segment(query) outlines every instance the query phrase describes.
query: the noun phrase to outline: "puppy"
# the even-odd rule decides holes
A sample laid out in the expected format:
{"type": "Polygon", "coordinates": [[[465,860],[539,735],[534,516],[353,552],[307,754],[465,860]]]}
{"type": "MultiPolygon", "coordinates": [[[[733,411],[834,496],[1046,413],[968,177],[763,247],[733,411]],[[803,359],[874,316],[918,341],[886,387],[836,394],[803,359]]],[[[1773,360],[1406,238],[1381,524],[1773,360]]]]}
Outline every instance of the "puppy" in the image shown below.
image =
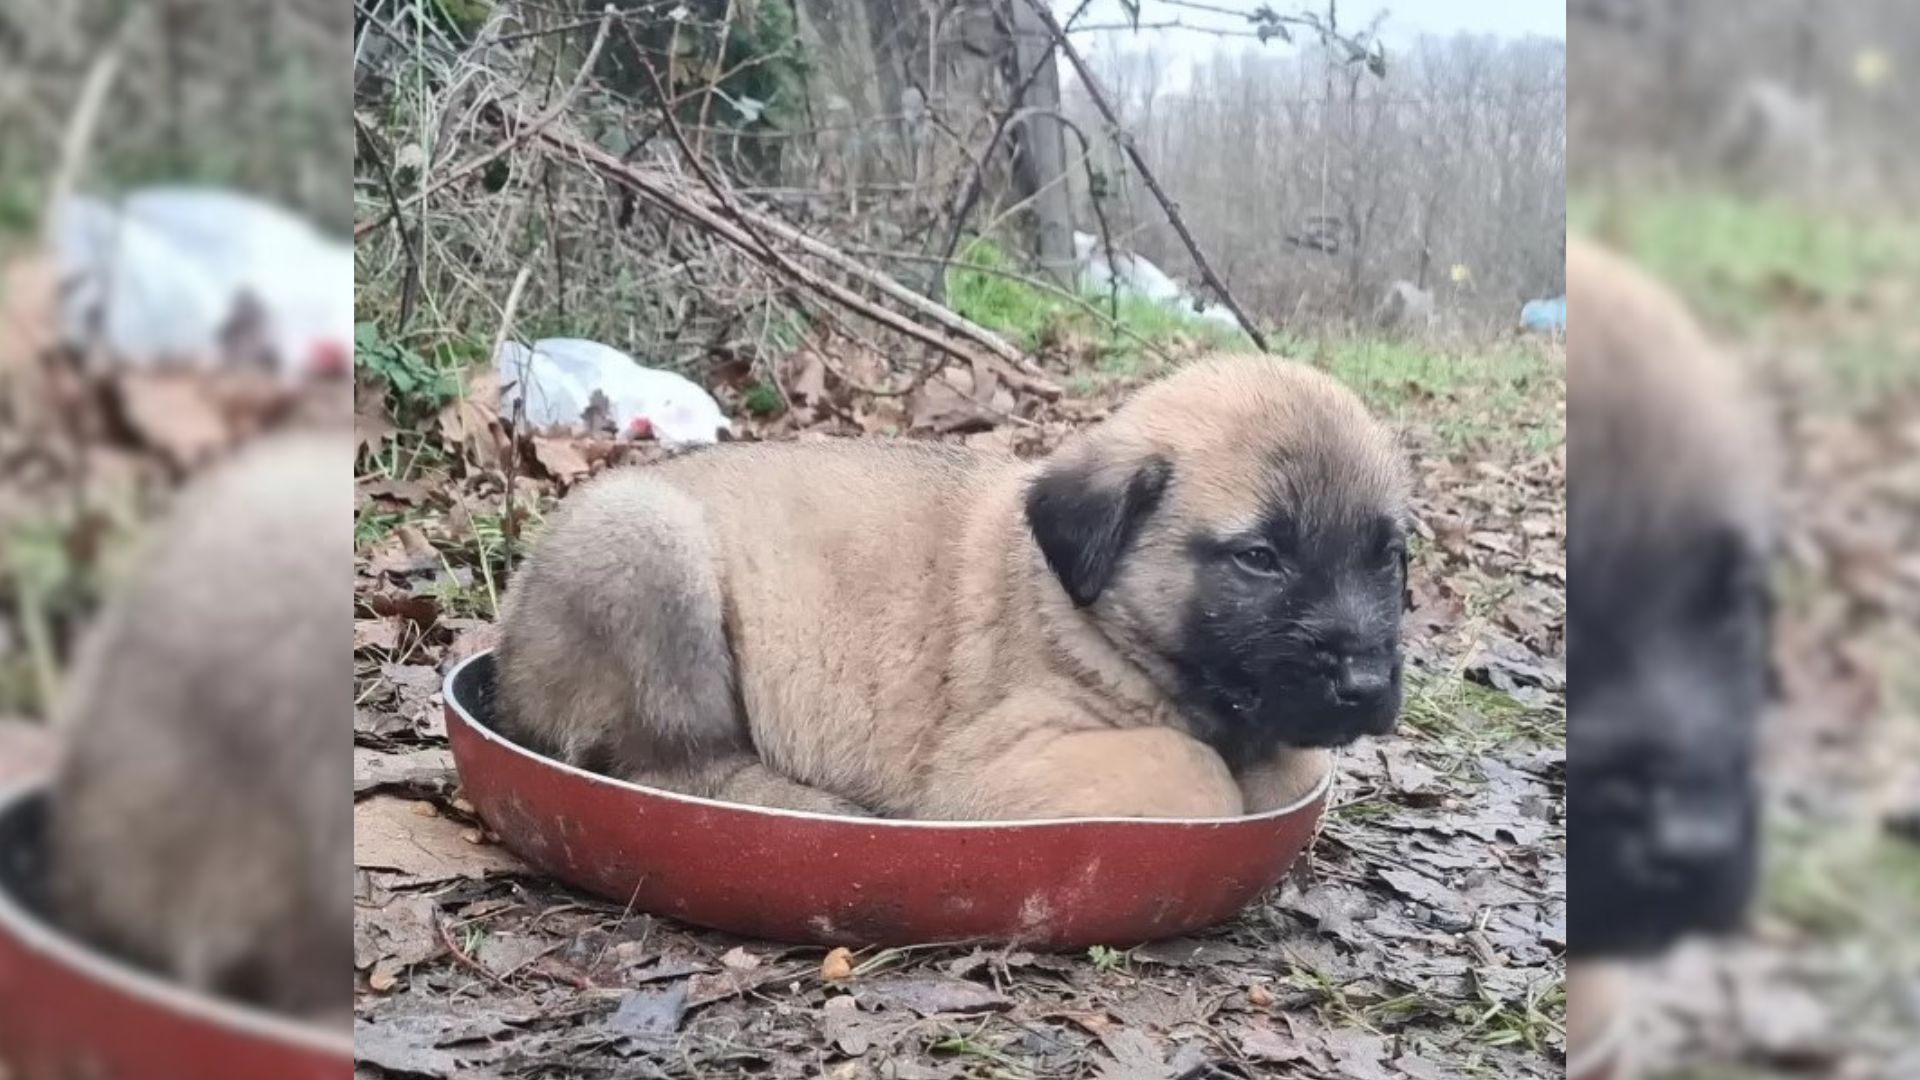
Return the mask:
{"type": "MultiPolygon", "coordinates": [[[[1727,931],[1740,922],[1752,892],[1758,858],[1759,801],[1751,776],[1758,724],[1768,694],[1770,601],[1766,571],[1773,546],[1774,449],[1753,392],[1672,295],[1608,252],[1570,237],[1567,261],[1569,295],[1579,326],[1569,337],[1569,943],[1577,985],[1582,968],[1656,954],[1686,935],[1727,931]]],[[[1570,1002],[1572,1013],[1612,1007],[1598,994],[1570,1002]]],[[[1601,1027],[1589,1018],[1573,1029],[1601,1027]]]]}
{"type": "Polygon", "coordinates": [[[1349,391],[1317,370],[1269,358],[1213,358],[1144,388],[1110,418],[1038,463],[948,445],[862,441],[724,446],[600,478],[569,498],[518,575],[506,603],[497,668],[501,725],[523,744],[589,769],[700,796],[797,809],[929,819],[1018,819],[1100,816],[1228,816],[1278,807],[1312,790],[1328,768],[1326,749],[1393,729],[1402,692],[1399,630],[1405,583],[1408,476],[1390,438],[1349,391]]]}
{"type": "Polygon", "coordinates": [[[352,444],[347,434],[284,435],[247,451],[190,489],[82,647],[61,712],[67,748],[51,791],[50,890],[53,911],[82,938],[195,989],[295,1015],[345,1022],[350,1012],[352,926],[350,773],[352,528],[352,444]]]}

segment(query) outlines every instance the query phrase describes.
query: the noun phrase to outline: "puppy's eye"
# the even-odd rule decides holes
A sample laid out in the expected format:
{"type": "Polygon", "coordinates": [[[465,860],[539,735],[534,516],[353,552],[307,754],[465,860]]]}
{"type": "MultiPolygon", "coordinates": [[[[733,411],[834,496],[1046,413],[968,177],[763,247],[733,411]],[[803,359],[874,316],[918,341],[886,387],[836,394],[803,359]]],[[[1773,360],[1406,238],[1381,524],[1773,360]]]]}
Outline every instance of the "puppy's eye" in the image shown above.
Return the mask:
{"type": "Polygon", "coordinates": [[[1277,553],[1270,547],[1263,545],[1253,545],[1235,550],[1232,557],[1239,567],[1249,573],[1261,576],[1273,576],[1279,574],[1280,562],[1277,553]]]}

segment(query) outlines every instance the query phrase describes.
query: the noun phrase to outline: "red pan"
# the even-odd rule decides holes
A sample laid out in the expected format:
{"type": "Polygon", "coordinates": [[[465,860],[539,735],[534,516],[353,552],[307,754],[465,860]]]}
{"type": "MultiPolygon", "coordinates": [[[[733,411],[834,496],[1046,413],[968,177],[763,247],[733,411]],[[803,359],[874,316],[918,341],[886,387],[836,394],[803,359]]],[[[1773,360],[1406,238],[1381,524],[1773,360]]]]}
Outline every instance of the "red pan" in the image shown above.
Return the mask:
{"type": "Polygon", "coordinates": [[[353,1074],[352,1038],[192,993],[102,954],[64,934],[35,910],[28,897],[43,871],[44,796],[34,788],[0,793],[0,1076],[20,1080],[348,1080],[353,1074]]]}
{"type": "Polygon", "coordinates": [[[1309,841],[1324,809],[1330,776],[1298,803],[1269,813],[1230,819],[1092,819],[1014,822],[932,822],[866,819],[750,807],[671,793],[586,772],[530,752],[491,730],[492,654],[480,652],[449,672],[443,691],[449,736],[464,792],[490,827],[526,862],[559,880],[635,909],[749,937],[796,944],[871,946],[971,942],[1018,943],[1032,948],[1074,950],[1098,944],[1123,947],[1193,931],[1228,918],[1276,884],[1309,841]]]}

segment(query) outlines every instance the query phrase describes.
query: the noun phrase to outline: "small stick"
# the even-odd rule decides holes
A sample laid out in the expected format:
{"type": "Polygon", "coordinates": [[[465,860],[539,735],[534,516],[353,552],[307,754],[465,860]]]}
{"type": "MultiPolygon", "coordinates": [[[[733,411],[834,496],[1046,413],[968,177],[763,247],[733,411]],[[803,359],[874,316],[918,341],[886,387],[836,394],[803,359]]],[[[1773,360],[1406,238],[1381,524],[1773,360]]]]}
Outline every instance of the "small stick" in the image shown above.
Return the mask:
{"type": "MultiPolygon", "coordinates": [[[[517,425],[509,420],[507,435],[507,458],[504,471],[505,479],[503,533],[509,543],[518,539],[518,530],[514,515],[514,484],[518,454],[517,439],[517,425]]],[[[514,317],[524,288],[530,276],[531,267],[524,264],[517,274],[509,293],[488,361],[491,365],[510,335],[514,317]]],[[[521,377],[523,381],[517,401],[523,404],[528,391],[524,383],[526,377],[524,369],[521,377]]],[[[516,405],[516,419],[520,414],[516,405]]],[[[485,560],[483,551],[483,570],[485,560]]]]}
{"type": "Polygon", "coordinates": [[[387,212],[367,222],[354,226],[355,241],[391,221],[404,209],[412,208],[454,183],[480,170],[539,133],[566,111],[584,84],[603,47],[616,9],[609,4],[604,10],[595,38],[582,65],[559,100],[527,126],[514,131],[500,144],[453,169],[408,198],[404,204],[390,206],[387,212]]]}

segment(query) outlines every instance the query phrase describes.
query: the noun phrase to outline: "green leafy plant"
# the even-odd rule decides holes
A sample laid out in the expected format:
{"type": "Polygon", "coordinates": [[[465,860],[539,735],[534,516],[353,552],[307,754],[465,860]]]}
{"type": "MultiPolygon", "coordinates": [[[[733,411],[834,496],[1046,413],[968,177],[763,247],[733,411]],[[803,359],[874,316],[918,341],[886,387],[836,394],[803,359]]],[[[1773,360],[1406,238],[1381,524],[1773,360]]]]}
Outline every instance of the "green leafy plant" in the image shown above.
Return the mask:
{"type": "Polygon", "coordinates": [[[458,373],[462,358],[457,350],[441,349],[431,358],[384,336],[377,324],[362,321],[355,328],[355,364],[358,369],[378,377],[385,385],[389,410],[397,423],[404,428],[434,413],[456,397],[460,387],[458,373]]]}

